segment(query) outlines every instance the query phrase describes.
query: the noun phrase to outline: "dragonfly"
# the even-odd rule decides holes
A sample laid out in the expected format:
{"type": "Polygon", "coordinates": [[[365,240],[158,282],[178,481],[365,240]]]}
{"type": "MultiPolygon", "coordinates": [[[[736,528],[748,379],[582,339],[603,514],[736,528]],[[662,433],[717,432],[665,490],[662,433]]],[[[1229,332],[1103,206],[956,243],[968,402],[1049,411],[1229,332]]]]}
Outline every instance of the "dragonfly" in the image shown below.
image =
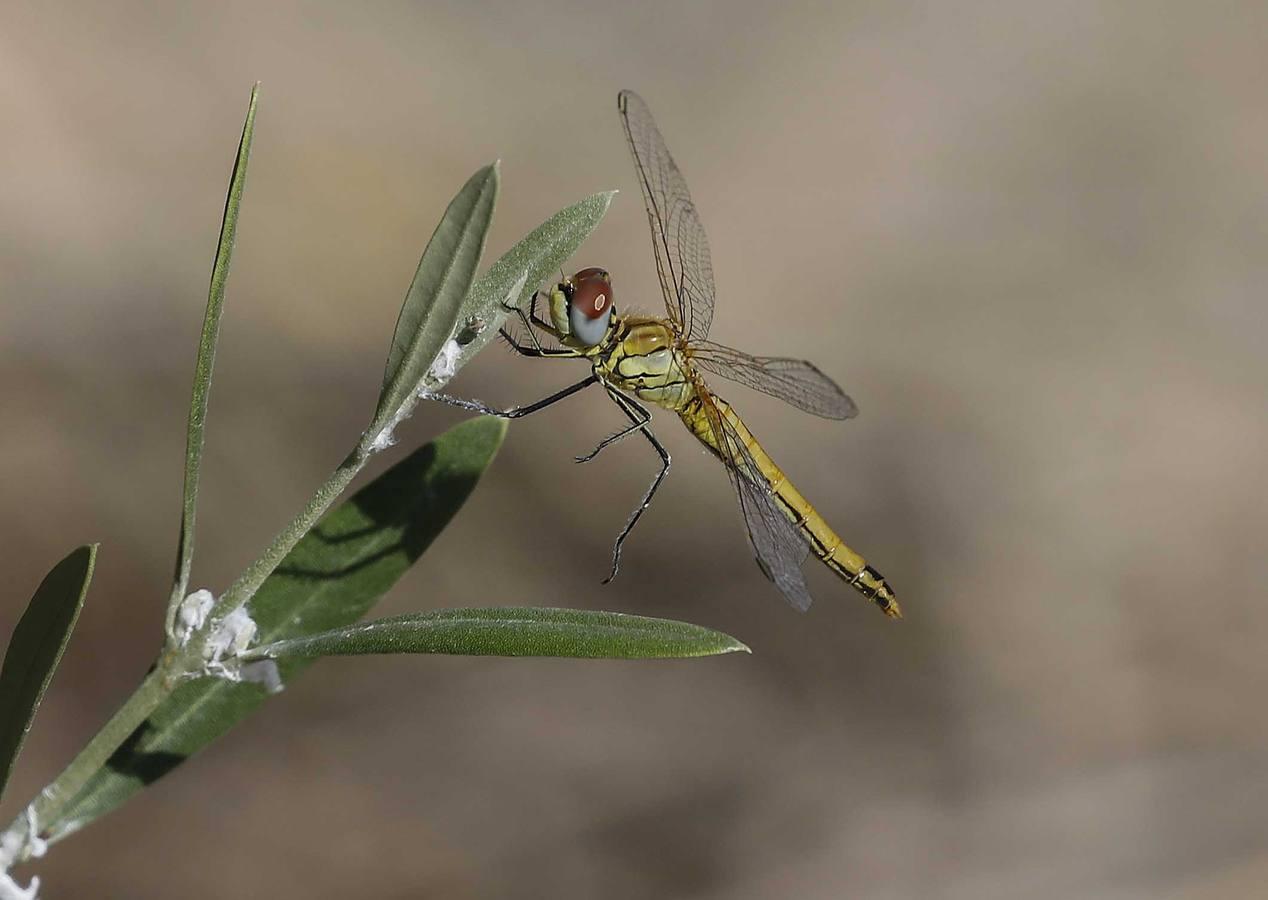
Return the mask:
{"type": "Polygon", "coordinates": [[[536,412],[591,386],[599,384],[630,422],[576,461],[588,462],[614,443],[638,432],[649,442],[660,458],[661,468],[615,541],[607,584],[618,572],[623,545],[670,471],[671,458],[652,430],[649,404],[672,411],[723,466],[734,489],[757,564],[793,607],[804,612],[812,602],[802,566],[811,553],[890,617],[901,618],[900,605],[885,578],[858,553],[851,550],[769,456],[733,408],[707,385],[704,374],[716,375],[787,402],[804,411],[833,420],[857,416],[857,406],[836,383],[808,361],[779,357],[755,356],[707,340],[714,310],[715,288],[709,245],[696,206],[645,101],[628,89],[618,94],[618,109],[643,196],[666,313],[663,317],[618,314],[615,307],[612,279],[605,269],[590,266],[562,279],[547,293],[535,291],[527,308],[515,307],[527,341],[505,328],[500,333],[515,351],[530,358],[583,359],[591,364],[590,376],[536,403],[500,410],[478,401],[433,394],[434,399],[490,415],[513,419],[536,412]],[[546,305],[548,318],[538,315],[539,301],[546,305]]]}

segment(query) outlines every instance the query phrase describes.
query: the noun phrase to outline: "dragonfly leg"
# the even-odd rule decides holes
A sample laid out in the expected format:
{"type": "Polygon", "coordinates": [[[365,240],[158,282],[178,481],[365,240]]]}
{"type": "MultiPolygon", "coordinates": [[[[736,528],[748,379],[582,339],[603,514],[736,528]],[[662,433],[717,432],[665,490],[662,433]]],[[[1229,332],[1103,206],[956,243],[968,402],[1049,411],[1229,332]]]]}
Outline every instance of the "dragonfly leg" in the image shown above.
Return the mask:
{"type": "MultiPolygon", "coordinates": [[[[532,297],[529,313],[527,319],[529,323],[536,325],[557,337],[558,335],[552,324],[539,317],[537,313],[537,303],[540,296],[540,292],[536,292],[532,297]]],[[[520,309],[522,318],[524,312],[520,309]]]]}
{"type": "Polygon", "coordinates": [[[559,336],[551,326],[537,316],[536,310],[539,293],[535,292],[532,297],[530,309],[527,313],[518,306],[509,307],[520,319],[531,345],[523,343],[504,327],[499,332],[515,351],[526,356],[540,358],[575,358],[580,354],[568,348],[551,349],[543,347],[537,335],[537,327],[547,332],[557,339],[559,336]]]}
{"type": "Polygon", "coordinates": [[[528,357],[558,359],[565,358],[574,359],[579,356],[576,351],[566,348],[551,349],[542,346],[533,330],[528,331],[531,341],[531,345],[520,342],[513,334],[503,327],[499,333],[517,353],[528,357]]]}
{"type": "Polygon", "coordinates": [[[530,405],[502,410],[495,409],[477,400],[466,400],[443,394],[429,393],[423,395],[428,399],[434,400],[461,408],[501,418],[518,418],[540,410],[598,382],[597,376],[593,374],[583,380],[530,405]]]}
{"type": "Polygon", "coordinates": [[[608,391],[617,404],[637,426],[629,431],[640,430],[651,444],[661,459],[662,465],[642,500],[631,516],[614,544],[610,574],[603,581],[604,585],[611,582],[618,572],[621,552],[624,542],[643,513],[647,509],[660,485],[670,468],[672,458],[647,426],[651,417],[647,409],[632,399],[614,391],[608,391]]]}
{"type": "Polygon", "coordinates": [[[640,406],[635,406],[632,410],[622,407],[631,418],[631,424],[605,438],[589,453],[583,456],[575,457],[575,462],[584,463],[593,460],[602,450],[636,431],[643,430],[651,420],[651,415],[646,409],[640,406]]]}

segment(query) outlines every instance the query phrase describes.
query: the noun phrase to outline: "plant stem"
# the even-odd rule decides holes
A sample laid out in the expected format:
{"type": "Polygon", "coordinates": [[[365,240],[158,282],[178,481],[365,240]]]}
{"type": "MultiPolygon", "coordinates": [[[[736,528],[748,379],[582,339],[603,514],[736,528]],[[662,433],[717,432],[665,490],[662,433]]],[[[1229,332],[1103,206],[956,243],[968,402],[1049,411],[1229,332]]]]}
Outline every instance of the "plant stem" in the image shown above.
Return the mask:
{"type": "Polygon", "coordinates": [[[247,568],[219,599],[208,618],[208,629],[217,621],[248,602],[296,544],[316,523],[368,462],[367,440],[363,438],[354,451],[348,455],[325,483],[317,490],[301,512],[277,536],[261,556],[247,568]]]}
{"type": "MultiPolygon", "coordinates": [[[[253,562],[220,598],[202,629],[190,637],[184,648],[169,647],[139,687],[53,782],[43,789],[31,805],[37,827],[56,822],[94,775],[105,766],[112,754],[171,694],[185,677],[199,673],[202,665],[201,647],[207,635],[224,616],[248,602],[290,551],[328,509],[365,465],[371,455],[369,448],[373,435],[368,432],[353,450],[315,493],[296,518],[281,531],[260,558],[253,562]]],[[[21,848],[9,865],[30,858],[29,823],[25,808],[3,834],[21,848]]],[[[50,839],[50,843],[69,835],[75,828],[62,826],[50,839]]]]}
{"type": "MultiPolygon", "coordinates": [[[[55,821],[95,773],[101,769],[126,738],[136,730],[171,692],[174,686],[169,680],[170,671],[158,666],[150,672],[140,686],[78,754],[61,774],[41,792],[32,804],[36,823],[55,821]]],[[[13,862],[20,862],[30,856],[30,846],[27,841],[29,824],[25,809],[10,825],[6,833],[20,839],[22,848],[13,862]]]]}

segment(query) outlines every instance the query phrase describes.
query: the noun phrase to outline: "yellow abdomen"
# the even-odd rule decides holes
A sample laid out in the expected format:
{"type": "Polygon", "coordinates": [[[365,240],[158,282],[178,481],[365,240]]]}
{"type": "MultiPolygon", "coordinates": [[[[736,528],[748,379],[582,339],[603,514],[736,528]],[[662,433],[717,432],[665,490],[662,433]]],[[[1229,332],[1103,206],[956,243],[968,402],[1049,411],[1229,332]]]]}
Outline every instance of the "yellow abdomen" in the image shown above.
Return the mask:
{"type": "MultiPolygon", "coordinates": [[[[878,606],[889,616],[901,619],[901,610],[893,592],[881,574],[871,567],[861,555],[849,548],[767,454],[728,403],[711,394],[712,402],[734,430],[747,449],[785,515],[802,534],[813,553],[840,577],[878,606]]],[[[676,409],[693,434],[716,454],[721,455],[709,420],[699,403],[685,403],[676,409]]]]}

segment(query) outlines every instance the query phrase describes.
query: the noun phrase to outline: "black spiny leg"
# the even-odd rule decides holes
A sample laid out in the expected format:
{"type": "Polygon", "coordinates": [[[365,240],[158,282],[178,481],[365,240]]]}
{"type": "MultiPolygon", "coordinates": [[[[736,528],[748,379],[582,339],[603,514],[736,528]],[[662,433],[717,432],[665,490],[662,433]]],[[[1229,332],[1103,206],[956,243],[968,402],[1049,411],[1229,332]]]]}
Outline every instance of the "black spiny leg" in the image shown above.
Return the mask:
{"type": "Polygon", "coordinates": [[[499,329],[500,334],[516,352],[529,357],[540,358],[576,358],[582,355],[569,348],[550,349],[543,347],[538,338],[534,324],[536,324],[554,335],[554,330],[537,316],[536,311],[538,294],[534,293],[531,301],[530,314],[518,306],[508,307],[519,317],[532,346],[520,342],[514,335],[505,328],[499,329]]]}
{"type": "MultiPolygon", "coordinates": [[[[610,389],[609,394],[631,421],[635,423],[635,427],[623,432],[622,436],[635,430],[640,430],[651,444],[661,458],[662,466],[639,505],[635,510],[614,544],[611,571],[602,583],[607,584],[615,577],[619,569],[620,556],[623,544],[642,514],[649,506],[655,493],[669,470],[671,462],[670,456],[647,426],[651,416],[647,409],[633,399],[610,389]]],[[[601,444],[596,453],[605,445],[601,444]]]]}
{"type": "MultiPolygon", "coordinates": [[[[631,419],[631,424],[601,440],[595,448],[588,454],[574,458],[576,463],[584,463],[593,460],[603,449],[637,431],[642,430],[651,420],[650,414],[644,407],[636,406],[631,409],[621,406],[631,419]]],[[[617,405],[621,405],[619,400],[617,405]]]]}
{"type": "Polygon", "coordinates": [[[540,410],[572,395],[589,386],[598,382],[598,377],[592,373],[589,377],[541,400],[526,406],[502,410],[495,409],[477,400],[466,400],[436,393],[428,393],[424,395],[427,399],[435,400],[446,404],[496,417],[511,419],[518,418],[540,410]]]}
{"type": "Polygon", "coordinates": [[[556,333],[553,325],[540,318],[537,314],[537,302],[541,292],[538,292],[533,295],[531,302],[530,311],[528,318],[532,323],[553,334],[556,333]]]}
{"type": "Polygon", "coordinates": [[[566,348],[546,348],[541,345],[536,336],[535,332],[530,329],[528,333],[532,341],[532,346],[522,343],[511,333],[507,329],[503,328],[498,332],[516,352],[522,355],[535,358],[562,359],[577,359],[580,355],[576,351],[566,348]]]}

